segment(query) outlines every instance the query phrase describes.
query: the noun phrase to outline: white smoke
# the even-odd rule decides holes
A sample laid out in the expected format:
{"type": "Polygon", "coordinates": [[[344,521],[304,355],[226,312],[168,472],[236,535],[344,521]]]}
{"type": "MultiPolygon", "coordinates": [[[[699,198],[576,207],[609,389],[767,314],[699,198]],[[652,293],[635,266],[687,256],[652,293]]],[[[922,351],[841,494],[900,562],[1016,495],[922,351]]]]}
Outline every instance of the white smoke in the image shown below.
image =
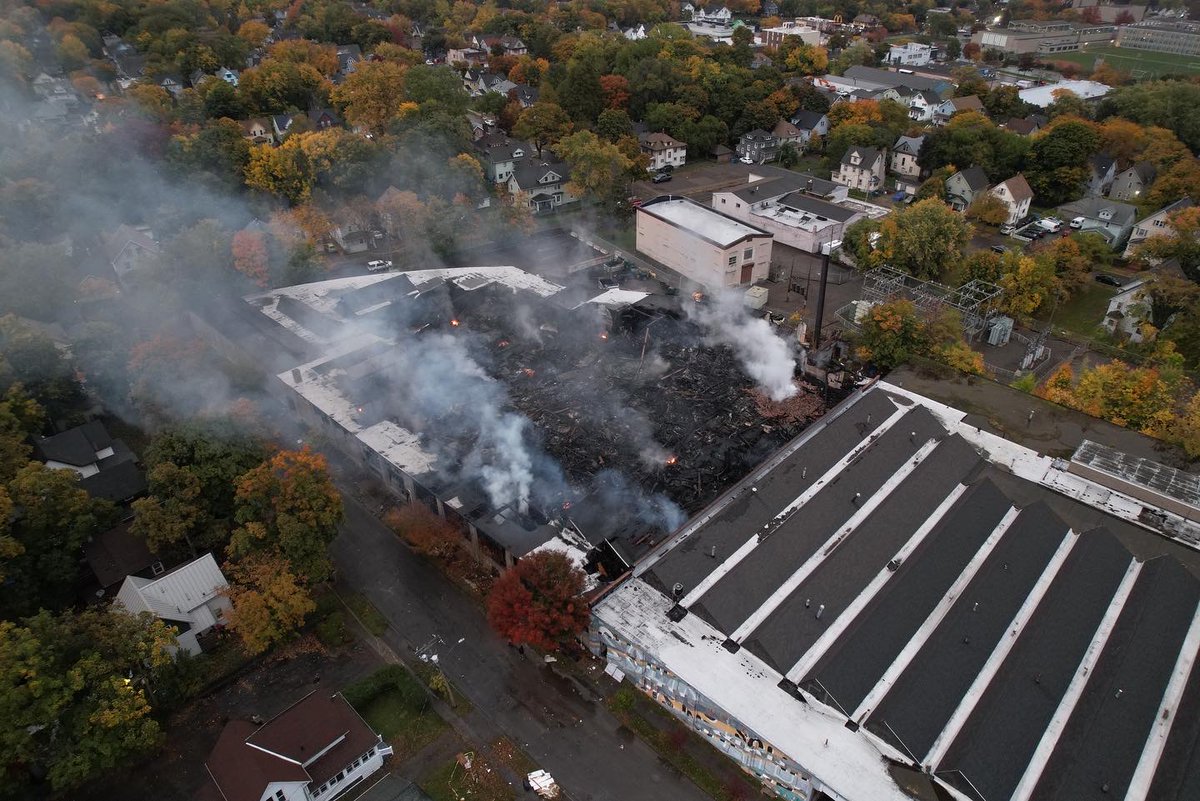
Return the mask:
{"type": "Polygon", "coordinates": [[[778,402],[796,395],[798,391],[794,381],[796,361],[790,341],[778,336],[767,320],[751,317],[747,312],[738,293],[728,292],[716,296],[710,303],[698,304],[691,308],[690,315],[704,330],[706,339],[731,348],[745,371],[771,399],[778,402]]]}

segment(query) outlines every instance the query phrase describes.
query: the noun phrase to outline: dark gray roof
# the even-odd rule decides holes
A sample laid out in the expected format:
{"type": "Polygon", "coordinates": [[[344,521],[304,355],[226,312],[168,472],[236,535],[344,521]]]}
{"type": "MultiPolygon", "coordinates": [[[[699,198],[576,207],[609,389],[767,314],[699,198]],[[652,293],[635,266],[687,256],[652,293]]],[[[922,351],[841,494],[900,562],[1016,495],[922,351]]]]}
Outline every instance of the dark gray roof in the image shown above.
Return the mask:
{"type": "Polygon", "coordinates": [[[842,164],[851,164],[851,157],[857,153],[861,159],[860,166],[868,166],[873,164],[880,155],[879,151],[875,148],[860,146],[852,146],[847,150],[842,159],[842,164]]]}
{"type": "Polygon", "coordinates": [[[828,197],[841,186],[823,178],[764,165],[758,165],[753,168],[754,174],[762,176],[764,180],[756,181],[733,190],[733,194],[748,202],[783,196],[798,191],[818,197],[828,197]]]}
{"type": "MultiPolygon", "coordinates": [[[[936,776],[974,798],[1009,798],[1022,778],[1044,736],[1051,751],[1032,798],[1055,800],[1123,797],[1164,705],[1167,689],[1200,601],[1200,581],[1171,557],[1138,562],[1129,539],[1150,536],[1129,522],[1012,473],[1006,456],[986,457],[923,405],[881,389],[862,394],[809,431],[770,467],[749,478],[707,519],[676,541],[640,574],[642,579],[712,626],[732,650],[745,649],[782,677],[893,745],[920,767],[931,757],[936,776]],[[1067,692],[1088,653],[1097,659],[1076,702],[1067,692]],[[1064,727],[1050,727],[1065,698],[1068,704],[1064,727]]],[[[1200,787],[1200,724],[1172,709],[1178,720],[1155,773],[1164,788],[1200,787]]],[[[1200,714],[1200,671],[1196,667],[1181,704],[1200,714]]]]}
{"type": "Polygon", "coordinates": [[[754,129],[742,135],[741,141],[761,141],[768,142],[778,140],[772,133],[762,129],[754,129]]]}
{"type": "Polygon", "coordinates": [[[858,212],[823,200],[800,191],[792,191],[778,200],[780,204],[796,210],[812,214],[839,222],[847,222],[858,212]]]}
{"type": "Polygon", "coordinates": [[[556,182],[561,183],[567,181],[569,177],[569,169],[565,163],[552,159],[547,151],[543,151],[543,158],[529,157],[514,163],[513,178],[521,189],[528,190],[543,185],[541,180],[551,172],[559,176],[556,182]]]}
{"type": "Polygon", "coordinates": [[[1130,166],[1130,170],[1136,175],[1143,185],[1147,185],[1153,182],[1156,176],[1156,168],[1151,162],[1143,161],[1130,166]]]}
{"type": "Polygon", "coordinates": [[[826,115],[820,112],[805,110],[800,110],[793,115],[791,122],[802,130],[811,130],[817,126],[826,115]]]}
{"type": "Polygon", "coordinates": [[[102,422],[97,420],[86,423],[56,435],[39,440],[36,444],[38,457],[45,461],[55,461],[79,467],[93,464],[98,461],[97,453],[112,446],[113,442],[102,422]]]}
{"type": "Polygon", "coordinates": [[[533,146],[521,140],[512,138],[501,132],[486,134],[473,144],[474,149],[490,163],[497,163],[511,161],[515,154],[518,150],[527,155],[535,153],[533,146]]]}
{"type": "Polygon", "coordinates": [[[977,192],[987,189],[990,183],[987,175],[981,167],[977,166],[973,166],[954,174],[961,176],[961,180],[965,181],[967,186],[973,191],[977,192]]]}
{"type": "Polygon", "coordinates": [[[139,573],[150,567],[157,559],[149,550],[143,538],[132,535],[129,531],[129,526],[126,522],[95,537],[84,546],[85,556],[100,586],[106,588],[120,584],[126,576],[139,573]]]}
{"type": "Polygon", "coordinates": [[[1136,218],[1137,210],[1134,206],[1100,197],[1087,197],[1059,206],[1059,215],[1080,216],[1095,220],[1102,220],[1101,213],[1106,211],[1111,213],[1111,217],[1107,221],[1122,227],[1132,225],[1136,218]]]}
{"type": "Polygon", "coordinates": [[[913,90],[938,92],[949,84],[948,80],[937,80],[914,74],[895,72],[877,68],[858,65],[854,65],[845,70],[844,76],[856,80],[863,80],[891,87],[905,87],[913,90]]]}

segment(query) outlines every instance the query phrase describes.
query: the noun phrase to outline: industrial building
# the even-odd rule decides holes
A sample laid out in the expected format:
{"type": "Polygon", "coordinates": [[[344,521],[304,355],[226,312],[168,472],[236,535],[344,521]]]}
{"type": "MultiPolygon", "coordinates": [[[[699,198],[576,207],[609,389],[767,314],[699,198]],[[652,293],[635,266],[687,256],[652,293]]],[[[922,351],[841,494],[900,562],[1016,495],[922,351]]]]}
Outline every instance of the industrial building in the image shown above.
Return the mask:
{"type": "Polygon", "coordinates": [[[637,250],[680,274],[693,286],[709,292],[751,285],[768,277],[771,262],[772,236],[769,232],[681,196],[661,196],[641,204],[636,213],[636,242],[637,250]]]}
{"type": "Polygon", "coordinates": [[[1200,23],[1183,20],[1147,20],[1142,22],[1121,27],[1118,31],[1116,45],[1125,48],[1200,57],[1200,23]]]}
{"type": "Polygon", "coordinates": [[[1045,456],[981,429],[968,414],[881,381],[855,394],[675,533],[593,606],[594,646],[615,678],[627,678],[788,801],[901,801],[909,799],[1084,801],[1200,799],[1200,671],[1195,664],[1200,642],[1200,483],[1196,476],[1085,441],[1069,459],[1045,456]]]}
{"type": "Polygon", "coordinates": [[[994,50],[1009,55],[1019,55],[1028,53],[1045,54],[1076,51],[1088,45],[1109,44],[1117,37],[1117,25],[1081,23],[1057,20],[1014,20],[1003,28],[989,28],[975,32],[970,40],[985,50],[994,50]]]}

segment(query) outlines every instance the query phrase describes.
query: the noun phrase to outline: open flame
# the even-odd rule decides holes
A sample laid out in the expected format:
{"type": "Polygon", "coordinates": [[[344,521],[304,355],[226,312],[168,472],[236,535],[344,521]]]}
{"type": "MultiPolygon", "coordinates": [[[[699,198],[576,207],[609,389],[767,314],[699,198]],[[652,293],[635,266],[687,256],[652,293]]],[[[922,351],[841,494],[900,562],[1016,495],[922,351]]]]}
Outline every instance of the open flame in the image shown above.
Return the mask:
{"type": "Polygon", "coordinates": [[[526,367],[521,369],[521,373],[526,377],[530,377],[531,378],[535,376],[537,372],[532,368],[526,367]]]}
{"type": "Polygon", "coordinates": [[[456,327],[460,326],[460,321],[455,318],[450,320],[450,324],[452,327],[456,327]]]}
{"type": "Polygon", "coordinates": [[[697,290],[692,293],[692,297],[693,301],[699,303],[705,301],[705,294],[701,291],[697,290]]]}
{"type": "Polygon", "coordinates": [[[568,511],[572,508],[573,504],[570,500],[563,500],[561,507],[563,511],[568,511]]]}
{"type": "Polygon", "coordinates": [[[674,465],[678,462],[678,458],[675,454],[670,454],[665,460],[665,465],[670,466],[674,465]]]}
{"type": "Polygon", "coordinates": [[[609,337],[609,333],[605,331],[600,333],[600,339],[603,341],[607,341],[609,337]]]}
{"type": "Polygon", "coordinates": [[[510,341],[506,339],[502,339],[497,342],[497,346],[500,348],[506,348],[510,345],[510,341]]]}

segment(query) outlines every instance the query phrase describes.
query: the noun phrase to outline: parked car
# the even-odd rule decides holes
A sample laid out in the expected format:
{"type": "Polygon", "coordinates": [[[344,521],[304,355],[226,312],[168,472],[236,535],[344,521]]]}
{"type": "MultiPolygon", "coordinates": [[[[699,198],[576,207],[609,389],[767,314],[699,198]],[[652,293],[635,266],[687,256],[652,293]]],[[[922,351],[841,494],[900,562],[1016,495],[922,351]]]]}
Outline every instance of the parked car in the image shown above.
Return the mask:
{"type": "Polygon", "coordinates": [[[669,173],[661,172],[652,177],[652,183],[657,184],[664,183],[669,181],[673,178],[669,173]]]}
{"type": "Polygon", "coordinates": [[[747,156],[742,156],[739,160],[742,164],[752,165],[755,163],[751,157],[747,156]]]}
{"type": "Polygon", "coordinates": [[[1049,217],[1038,220],[1038,225],[1047,231],[1056,233],[1061,230],[1063,223],[1059,218],[1049,217]]]}
{"type": "Polygon", "coordinates": [[[367,263],[367,267],[368,271],[373,272],[388,270],[392,268],[392,261],[388,260],[372,260],[367,263]]]}
{"type": "Polygon", "coordinates": [[[1117,277],[1107,274],[1100,273],[1096,275],[1094,280],[1099,283],[1115,287],[1119,287],[1123,286],[1123,282],[1117,277]]]}
{"type": "Polygon", "coordinates": [[[1069,224],[1070,228],[1075,229],[1081,229],[1085,221],[1085,217],[1079,216],[1072,219],[1069,224]]]}
{"type": "Polygon", "coordinates": [[[670,174],[673,173],[674,165],[666,164],[659,168],[658,172],[670,174]]]}
{"type": "Polygon", "coordinates": [[[1005,235],[1011,235],[1017,230],[1018,226],[1010,224],[1002,224],[999,229],[1000,234],[1005,235]]]}
{"type": "Polygon", "coordinates": [[[1001,245],[994,245],[990,247],[991,251],[998,254],[1002,254],[1007,253],[1009,249],[1005,246],[1001,245]]]}

